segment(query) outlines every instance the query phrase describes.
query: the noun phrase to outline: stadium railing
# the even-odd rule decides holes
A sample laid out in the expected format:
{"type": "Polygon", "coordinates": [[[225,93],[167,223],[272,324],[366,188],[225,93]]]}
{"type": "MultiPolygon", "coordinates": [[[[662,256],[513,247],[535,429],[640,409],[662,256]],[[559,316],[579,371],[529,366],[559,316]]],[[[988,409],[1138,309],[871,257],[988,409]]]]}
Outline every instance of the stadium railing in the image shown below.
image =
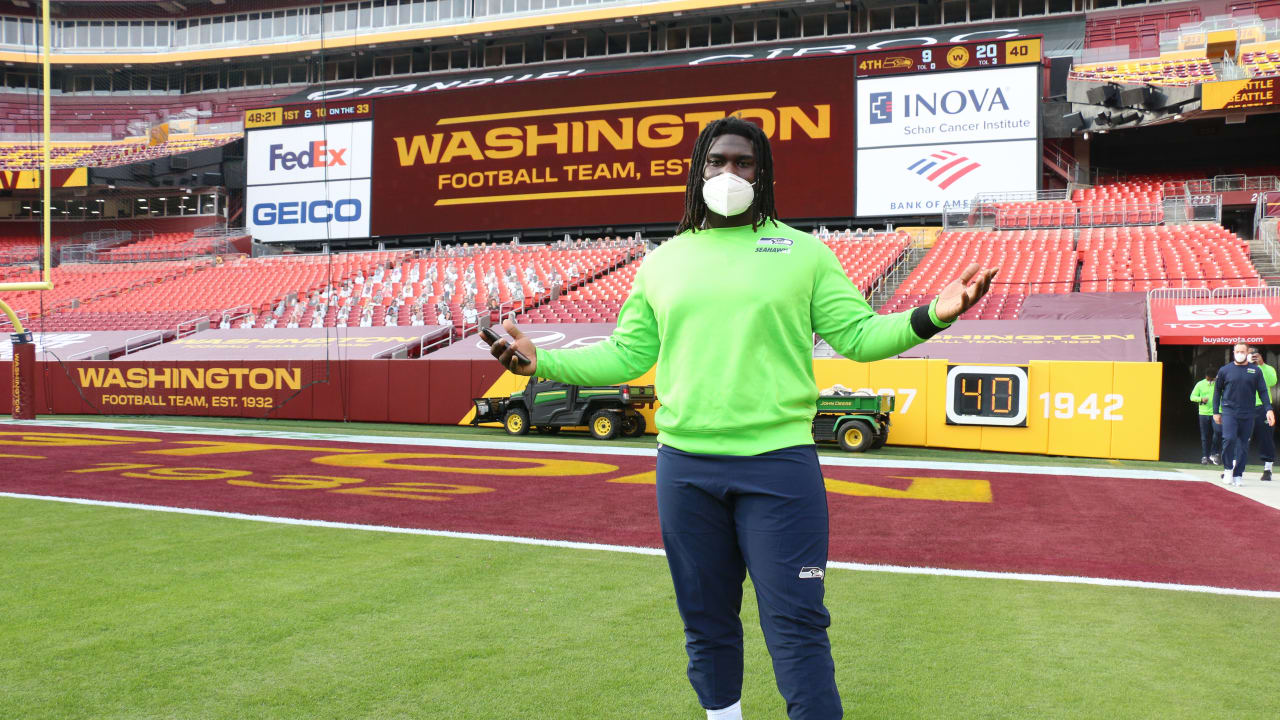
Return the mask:
{"type": "Polygon", "coordinates": [[[1086,24],[1085,45],[1069,75],[1070,80],[1092,82],[1106,81],[1171,86],[1189,86],[1216,80],[1229,80],[1280,75],[1280,18],[1261,19],[1244,8],[1231,8],[1232,14],[1203,18],[1200,7],[1193,6],[1173,12],[1154,8],[1150,13],[1110,19],[1091,18],[1086,24]]]}
{"type": "Polygon", "coordinates": [[[124,353],[125,355],[162,344],[171,332],[167,330],[157,330],[146,332],[126,339],[124,346],[124,353]]]}
{"type": "Polygon", "coordinates": [[[196,333],[208,329],[211,325],[209,316],[202,316],[179,322],[175,327],[175,337],[179,339],[196,333]]]}
{"type": "MultiPolygon", "coordinates": [[[[14,328],[11,320],[6,314],[0,313],[0,331],[7,331],[12,332],[14,328]]],[[[30,315],[28,311],[24,309],[16,309],[15,313],[23,327],[29,327],[30,319],[30,315]]]]}
{"type": "Polygon", "coordinates": [[[103,361],[111,359],[111,348],[106,345],[101,345],[82,351],[73,354],[64,359],[67,361],[81,360],[96,361],[103,361]]]}
{"type": "Polygon", "coordinates": [[[943,216],[943,230],[981,229],[1091,228],[1095,227],[1221,222],[1221,195],[1209,196],[1166,197],[1162,200],[1140,201],[1118,200],[1097,200],[1086,203],[1068,200],[983,203],[972,203],[968,209],[948,209],[943,216]]]}
{"type": "Polygon", "coordinates": [[[1229,175],[1217,175],[1211,178],[1166,181],[1162,185],[1162,192],[1166,197],[1173,196],[1178,197],[1182,196],[1241,191],[1265,191],[1280,190],[1280,178],[1275,175],[1258,175],[1233,174],[1229,175]]]}
{"type": "MultiPolygon", "coordinates": [[[[241,132],[219,134],[179,136],[153,146],[147,144],[146,138],[127,138],[115,141],[66,141],[54,140],[51,149],[51,168],[109,167],[149,161],[168,156],[226,145],[243,137],[241,132]]],[[[41,143],[0,141],[0,170],[37,170],[43,167],[43,152],[41,143]]],[[[30,132],[40,132],[33,127],[30,132]]]]}

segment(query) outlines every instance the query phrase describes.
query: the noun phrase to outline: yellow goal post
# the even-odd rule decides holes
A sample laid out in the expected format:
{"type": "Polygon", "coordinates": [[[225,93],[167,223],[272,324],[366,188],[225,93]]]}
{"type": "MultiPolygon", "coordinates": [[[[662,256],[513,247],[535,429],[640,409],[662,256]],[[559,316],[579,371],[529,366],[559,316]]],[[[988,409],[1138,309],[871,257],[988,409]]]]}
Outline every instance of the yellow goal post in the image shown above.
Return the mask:
{"type": "MultiPolygon", "coordinates": [[[[16,282],[0,283],[0,291],[40,291],[53,289],[51,269],[51,108],[51,49],[50,0],[41,1],[42,10],[40,52],[42,76],[42,139],[42,175],[40,184],[42,192],[42,280],[35,282],[16,282]]],[[[16,334],[25,334],[19,316],[0,298],[0,310],[8,316],[16,334]]]]}

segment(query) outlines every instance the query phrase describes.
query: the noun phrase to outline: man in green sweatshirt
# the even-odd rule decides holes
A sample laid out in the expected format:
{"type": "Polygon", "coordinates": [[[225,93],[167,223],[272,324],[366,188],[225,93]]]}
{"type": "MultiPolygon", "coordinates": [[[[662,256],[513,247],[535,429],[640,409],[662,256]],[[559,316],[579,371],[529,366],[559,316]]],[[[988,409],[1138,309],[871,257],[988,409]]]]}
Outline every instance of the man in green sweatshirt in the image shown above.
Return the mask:
{"type": "Polygon", "coordinates": [[[1201,464],[1218,464],[1222,441],[1221,426],[1213,422],[1212,400],[1217,372],[1215,368],[1209,368],[1206,372],[1204,378],[1195,385],[1190,396],[1190,401],[1196,404],[1198,409],[1198,419],[1202,448],[1201,464]]]}
{"type": "MultiPolygon", "coordinates": [[[[1269,482],[1272,478],[1273,464],[1275,456],[1274,428],[1266,424],[1264,411],[1261,400],[1257,399],[1255,404],[1256,415],[1253,433],[1250,444],[1257,438],[1260,459],[1263,463],[1264,467],[1260,480],[1269,482]]],[[[1250,362],[1255,365],[1261,370],[1266,386],[1268,395],[1271,396],[1277,383],[1277,373],[1275,369],[1266,363],[1258,347],[1250,346],[1248,350],[1250,362]]]]}
{"type": "Polygon", "coordinates": [[[513,372],[586,385],[629,382],[657,364],[658,426],[657,497],[662,536],[685,630],[689,679],[710,720],[740,720],[743,652],[739,613],[745,572],[750,571],[756,589],[762,628],[791,720],[834,720],[843,716],[826,629],[831,621],[823,602],[828,543],[828,516],[824,483],[811,433],[817,395],[812,359],[812,334],[816,332],[844,356],[863,363],[894,356],[943,330],[984,295],[996,270],[971,265],[930,304],[892,315],[877,315],[843,271],[834,253],[816,238],[778,222],[773,200],[773,163],[767,136],[755,125],[730,116],[707,124],[695,143],[685,197],[685,211],[676,236],[647,257],[620,312],[617,328],[608,340],[583,349],[539,351],[509,319],[504,325],[514,341],[496,340],[492,354],[513,372]]]}

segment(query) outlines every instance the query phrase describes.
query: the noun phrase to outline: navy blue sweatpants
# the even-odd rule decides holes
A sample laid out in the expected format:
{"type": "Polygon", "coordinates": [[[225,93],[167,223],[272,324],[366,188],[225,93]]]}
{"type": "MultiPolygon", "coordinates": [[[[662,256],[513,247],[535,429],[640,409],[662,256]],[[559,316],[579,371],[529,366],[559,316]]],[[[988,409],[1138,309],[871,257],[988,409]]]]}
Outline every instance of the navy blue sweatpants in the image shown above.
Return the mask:
{"type": "Polygon", "coordinates": [[[1249,453],[1249,444],[1255,421],[1255,416],[1251,414],[1238,416],[1222,413],[1221,418],[1223,444],[1222,461],[1224,469],[1236,477],[1243,477],[1249,453]]]}
{"type": "Polygon", "coordinates": [[[827,632],[831,619],[823,603],[829,532],[826,494],[815,446],[801,445],[752,456],[690,454],[668,446],[660,447],[657,462],[657,499],[662,534],[679,609],[685,628],[689,679],[704,709],[724,708],[740,700],[743,671],[743,631],[739,616],[745,572],[749,571],[755,587],[762,629],[773,663],[776,680],[791,720],[837,720],[843,717],[827,632]]]}
{"type": "Polygon", "coordinates": [[[1273,462],[1275,458],[1274,428],[1266,423],[1266,410],[1264,406],[1257,406],[1255,414],[1252,436],[1258,438],[1260,458],[1263,462],[1273,462]]]}
{"type": "Polygon", "coordinates": [[[1219,454],[1222,444],[1221,425],[1213,422],[1212,415],[1199,415],[1199,426],[1202,445],[1202,457],[1208,457],[1219,454]]]}

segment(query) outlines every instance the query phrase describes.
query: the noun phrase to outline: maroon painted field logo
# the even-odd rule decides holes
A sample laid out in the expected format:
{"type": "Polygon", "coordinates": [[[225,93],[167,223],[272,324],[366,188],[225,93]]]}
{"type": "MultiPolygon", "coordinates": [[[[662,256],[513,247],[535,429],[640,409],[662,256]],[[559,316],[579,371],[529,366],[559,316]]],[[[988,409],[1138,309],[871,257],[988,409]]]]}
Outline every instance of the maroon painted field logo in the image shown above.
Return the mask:
{"type": "MultiPolygon", "coordinates": [[[[0,472],[0,491],[348,523],[661,548],[655,499],[655,457],[537,450],[535,446],[498,449],[265,437],[13,427],[0,430],[0,453],[23,463],[23,472],[0,472]]],[[[1259,590],[1280,590],[1280,512],[1209,483],[1148,479],[836,465],[845,459],[823,458],[831,529],[830,560],[885,565],[1093,577],[1259,590]]],[[[820,580],[821,566],[807,565],[795,571],[820,580]]]]}

